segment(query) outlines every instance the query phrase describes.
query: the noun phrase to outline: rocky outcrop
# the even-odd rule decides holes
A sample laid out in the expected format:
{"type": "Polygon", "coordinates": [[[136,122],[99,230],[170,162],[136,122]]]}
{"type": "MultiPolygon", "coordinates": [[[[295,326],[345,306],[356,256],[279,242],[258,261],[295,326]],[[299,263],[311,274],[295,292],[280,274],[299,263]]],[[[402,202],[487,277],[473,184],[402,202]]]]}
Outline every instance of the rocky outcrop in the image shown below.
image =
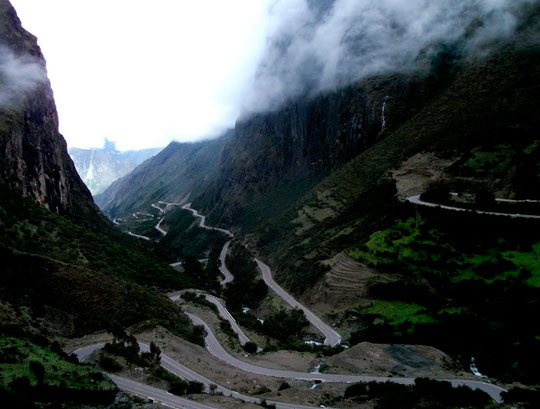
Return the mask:
{"type": "Polygon", "coordinates": [[[97,209],[93,203],[90,193],[79,177],[68,154],[66,143],[58,130],[58,117],[50,84],[46,76],[45,61],[35,37],[23,29],[14,9],[7,0],[0,0],[0,150],[2,154],[0,161],[0,180],[11,189],[35,200],[52,211],[61,214],[81,214],[94,213],[97,209]]]}
{"type": "Polygon", "coordinates": [[[348,88],[314,98],[303,98],[291,102],[275,112],[259,114],[237,122],[234,137],[226,144],[221,160],[218,176],[201,201],[215,214],[226,215],[221,222],[234,223],[236,215],[249,203],[260,199],[281,186],[303,180],[319,180],[327,175],[335,168],[347,162],[371,145],[381,131],[381,114],[385,96],[384,92],[380,91],[371,92],[362,86],[366,84],[360,84],[348,88]]]}

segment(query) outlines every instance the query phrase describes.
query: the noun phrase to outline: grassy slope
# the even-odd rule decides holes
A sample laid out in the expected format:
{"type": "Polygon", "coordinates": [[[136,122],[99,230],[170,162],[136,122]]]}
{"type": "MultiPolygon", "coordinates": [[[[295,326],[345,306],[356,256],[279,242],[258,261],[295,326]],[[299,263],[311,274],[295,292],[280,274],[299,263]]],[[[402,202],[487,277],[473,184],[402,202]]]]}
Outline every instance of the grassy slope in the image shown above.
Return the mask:
{"type": "MultiPolygon", "coordinates": [[[[377,228],[390,225],[401,210],[394,197],[395,189],[387,172],[415,153],[425,151],[435,151],[442,155],[452,155],[465,152],[484,144],[494,145],[504,141],[520,139],[532,141],[535,137],[540,115],[537,108],[540,104],[537,88],[533,85],[540,82],[540,53],[538,46],[527,44],[517,49],[514,44],[508,44],[495,55],[480,61],[466,64],[459,72],[451,84],[441,91],[438,97],[428,100],[423,109],[397,128],[390,131],[385,138],[328,177],[303,199],[304,204],[291,211],[286,212],[269,233],[261,236],[266,251],[273,255],[278,266],[289,273],[282,276],[292,286],[304,280],[305,276],[295,278],[295,269],[301,275],[302,265],[310,262],[303,255],[316,253],[315,260],[327,258],[357,242],[365,240],[377,228]],[[309,228],[299,229],[298,219],[305,213],[313,213],[314,209],[327,216],[309,228]]],[[[530,34],[524,29],[520,36],[527,38],[530,34]]],[[[392,117],[388,116],[389,127],[392,128],[392,117]]],[[[523,37],[516,40],[523,44],[523,37]]],[[[389,116],[391,111],[391,106],[389,101],[389,116]]]]}
{"type": "Polygon", "coordinates": [[[94,390],[108,390],[115,389],[114,384],[105,377],[98,381],[92,380],[92,375],[99,378],[99,371],[91,367],[80,367],[64,359],[56,353],[45,347],[37,345],[26,339],[6,336],[0,336],[0,349],[2,352],[2,361],[0,365],[2,375],[0,385],[6,389],[14,379],[21,377],[25,377],[29,379],[32,386],[36,386],[39,382],[36,374],[30,370],[29,365],[30,361],[36,361],[44,365],[45,369],[45,374],[43,382],[48,385],[60,386],[63,380],[67,388],[94,390]],[[77,372],[80,376],[76,377],[72,376],[73,372],[77,372]]]}
{"type": "Polygon", "coordinates": [[[201,342],[189,321],[167,298],[139,284],[176,289],[191,286],[191,280],[177,272],[162,261],[165,256],[156,247],[132,238],[112,228],[100,223],[91,230],[50,212],[29,199],[24,199],[6,189],[0,189],[0,249],[2,253],[3,267],[0,283],[4,296],[14,307],[30,306],[35,319],[45,306],[53,307],[74,320],[74,326],[59,329],[64,333],[81,335],[90,332],[109,328],[116,323],[127,326],[146,320],[164,325],[180,335],[195,342],[201,342]]]}
{"type": "MultiPolygon", "coordinates": [[[[538,362],[532,359],[540,334],[537,325],[532,325],[537,309],[538,256],[535,249],[538,239],[528,234],[520,245],[499,243],[495,240],[519,236],[533,228],[530,224],[520,225],[515,229],[508,227],[498,232],[475,220],[453,220],[456,225],[470,227],[461,235],[452,233],[453,242],[475,239],[480,243],[478,248],[447,245],[448,231],[436,224],[420,236],[407,220],[416,216],[411,207],[397,202],[395,188],[389,172],[417,152],[432,151],[443,157],[473,154],[468,167],[481,167],[500,157],[494,172],[509,166],[507,150],[533,151],[540,123],[540,92],[540,56],[538,19],[534,18],[522,26],[513,40],[500,46],[498,52],[474,61],[466,61],[435,95],[421,102],[423,108],[402,122],[394,122],[391,99],[387,106],[389,128],[384,138],[324,180],[303,199],[303,204],[285,212],[274,226],[259,234],[259,242],[278,269],[278,277],[293,291],[300,292],[325,275],[318,262],[345,250],[380,270],[401,273],[412,282],[428,283],[427,292],[416,299],[377,299],[372,305],[359,306],[362,315],[382,318],[384,325],[376,329],[365,319],[359,323],[360,330],[355,340],[428,343],[462,355],[465,364],[473,353],[486,372],[502,378],[535,382],[534,369],[538,362]],[[488,276],[493,270],[477,268],[484,263],[498,263],[497,254],[513,266],[488,276]],[[456,263],[446,263],[448,254],[453,252],[456,263]],[[442,297],[434,304],[431,296],[435,293],[442,297]],[[400,263],[386,263],[398,257],[400,263]]],[[[514,179],[501,181],[498,186],[512,192],[514,179]]],[[[411,288],[407,287],[401,291],[406,294],[411,288]]]]}
{"type": "Polygon", "coordinates": [[[100,220],[91,226],[83,226],[61,216],[56,215],[41,207],[29,199],[24,199],[0,186],[0,245],[33,254],[37,254],[130,280],[149,285],[155,285],[165,288],[182,288],[189,285],[188,280],[169,267],[166,261],[170,255],[162,251],[156,246],[130,237],[118,231],[100,220]]]}
{"type": "Polygon", "coordinates": [[[204,258],[213,247],[221,247],[227,239],[224,234],[216,231],[204,229],[199,227],[199,218],[195,218],[190,211],[179,208],[177,208],[166,213],[165,221],[170,227],[166,236],[161,239],[160,244],[174,251],[176,257],[183,258],[187,256],[194,256],[198,258],[204,258]]]}

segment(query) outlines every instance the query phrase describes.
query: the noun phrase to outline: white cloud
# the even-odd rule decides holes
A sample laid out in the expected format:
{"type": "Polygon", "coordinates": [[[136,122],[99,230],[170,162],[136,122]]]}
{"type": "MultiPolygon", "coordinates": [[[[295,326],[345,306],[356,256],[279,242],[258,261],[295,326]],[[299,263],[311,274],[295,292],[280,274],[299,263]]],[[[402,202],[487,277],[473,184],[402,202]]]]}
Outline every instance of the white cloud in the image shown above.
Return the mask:
{"type": "Polygon", "coordinates": [[[18,55],[5,46],[0,46],[0,107],[5,108],[11,107],[19,103],[26,94],[34,89],[39,85],[47,81],[47,75],[45,69],[38,59],[26,54],[18,55]]]}
{"type": "Polygon", "coordinates": [[[266,18],[266,0],[158,0],[154,2],[139,0],[12,0],[25,28],[36,35],[45,57],[60,117],[60,129],[71,146],[84,147],[101,146],[105,137],[117,142],[120,150],[166,145],[171,139],[192,140],[214,133],[225,127],[232,126],[238,114],[241,92],[252,76],[264,42],[266,18]]]}
{"type": "Polygon", "coordinates": [[[160,0],[152,2],[140,0],[12,0],[25,27],[38,37],[45,55],[59,113],[61,130],[70,146],[84,147],[101,146],[105,137],[117,142],[120,150],[166,145],[172,139],[186,141],[213,135],[233,124],[241,113],[272,109],[288,98],[308,91],[312,93],[346,84],[375,73],[413,68],[420,52],[440,41],[451,41],[462,35],[476,18],[486,22],[469,41],[470,46],[480,44],[498,36],[512,34],[516,21],[510,10],[516,5],[537,0],[160,0]]]}

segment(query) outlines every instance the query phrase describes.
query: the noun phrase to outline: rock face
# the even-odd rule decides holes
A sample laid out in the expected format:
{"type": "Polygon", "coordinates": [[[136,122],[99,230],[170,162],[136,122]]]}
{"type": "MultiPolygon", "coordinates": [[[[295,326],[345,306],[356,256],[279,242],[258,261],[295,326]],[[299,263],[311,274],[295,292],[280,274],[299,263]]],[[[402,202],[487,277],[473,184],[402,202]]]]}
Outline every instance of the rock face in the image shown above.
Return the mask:
{"type": "Polygon", "coordinates": [[[120,152],[116,150],[113,142],[106,141],[104,147],[100,149],[90,149],[70,148],[69,153],[74,163],[79,174],[94,196],[102,192],[115,181],[129,173],[138,165],[158,153],[162,149],[147,149],[135,151],[130,151],[120,152]]]}
{"type": "Polygon", "coordinates": [[[60,214],[77,214],[95,212],[96,208],[89,191],[79,177],[68,154],[65,141],[58,131],[58,118],[52,91],[46,75],[45,62],[35,37],[23,29],[14,9],[7,0],[0,0],[0,150],[2,154],[0,161],[0,180],[10,188],[25,196],[31,197],[44,206],[60,214]]]}
{"type": "Polygon", "coordinates": [[[193,143],[181,143],[173,142],[155,156],[140,165],[127,175],[115,182],[102,193],[96,196],[96,202],[107,215],[112,218],[143,209],[160,200],[178,202],[185,201],[197,196],[215,180],[216,175],[225,143],[232,137],[233,131],[229,130],[217,139],[193,143]]]}
{"type": "Polygon", "coordinates": [[[218,213],[226,209],[220,207],[221,201],[226,201],[229,208],[232,197],[240,206],[281,185],[301,179],[317,179],[323,177],[336,167],[348,161],[370,146],[381,130],[381,110],[384,96],[370,95],[362,88],[350,87],[342,91],[332,93],[312,99],[297,100],[275,112],[262,114],[237,122],[235,130],[235,135],[225,147],[221,160],[219,175],[209,194],[212,198],[210,202],[210,208],[218,207],[218,213]]]}

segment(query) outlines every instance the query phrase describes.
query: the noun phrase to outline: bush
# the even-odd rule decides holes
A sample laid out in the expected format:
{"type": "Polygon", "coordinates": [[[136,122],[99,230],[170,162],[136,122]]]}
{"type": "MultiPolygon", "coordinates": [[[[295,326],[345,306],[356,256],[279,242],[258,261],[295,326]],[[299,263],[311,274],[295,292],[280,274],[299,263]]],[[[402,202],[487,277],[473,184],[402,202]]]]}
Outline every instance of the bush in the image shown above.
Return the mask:
{"type": "Polygon", "coordinates": [[[258,348],[257,344],[253,342],[249,341],[248,343],[247,341],[243,348],[248,353],[252,354],[257,352],[258,348]]]}
{"type": "Polygon", "coordinates": [[[113,358],[109,356],[101,354],[98,362],[100,367],[109,372],[117,372],[123,369],[122,365],[116,360],[113,358]]]}
{"type": "Polygon", "coordinates": [[[289,389],[290,387],[290,385],[286,382],[284,382],[279,386],[278,391],[283,391],[281,390],[289,389]]]}
{"type": "Polygon", "coordinates": [[[30,361],[29,366],[30,371],[35,375],[39,384],[42,384],[44,379],[45,373],[45,368],[41,362],[34,361],[30,361]]]}

